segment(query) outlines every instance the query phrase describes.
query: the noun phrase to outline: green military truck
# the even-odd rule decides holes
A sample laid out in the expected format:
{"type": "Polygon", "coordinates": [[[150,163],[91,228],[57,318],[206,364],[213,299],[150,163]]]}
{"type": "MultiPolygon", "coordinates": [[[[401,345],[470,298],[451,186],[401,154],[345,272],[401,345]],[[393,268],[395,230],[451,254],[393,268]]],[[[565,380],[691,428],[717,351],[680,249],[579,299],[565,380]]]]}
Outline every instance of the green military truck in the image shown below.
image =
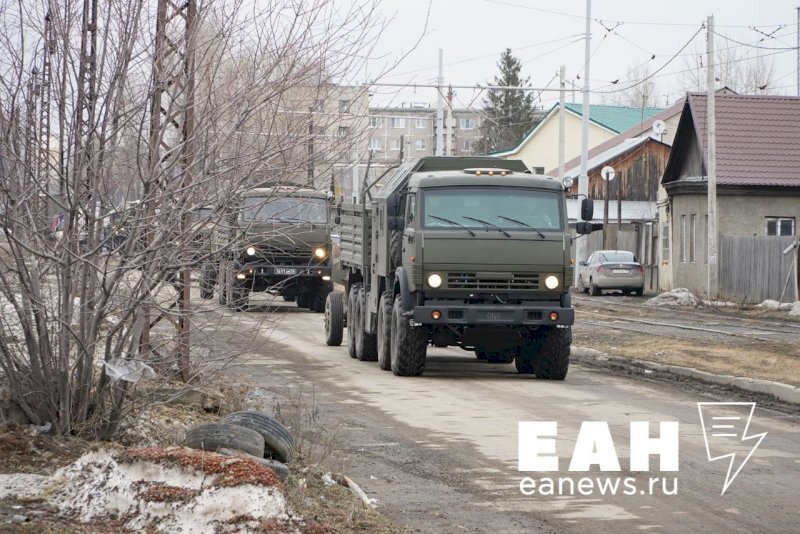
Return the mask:
{"type": "MultiPolygon", "coordinates": [[[[341,241],[337,262],[345,292],[330,292],[325,303],[326,344],[340,345],[347,326],[350,356],[363,360],[377,360],[381,368],[403,376],[421,375],[425,368],[427,347],[457,346],[493,363],[515,363],[519,373],[563,381],[567,373],[574,316],[569,290],[572,283],[571,239],[566,208],[565,185],[551,177],[531,174],[522,161],[471,157],[427,157],[402,164],[380,188],[366,187],[360,203],[340,203],[336,205],[335,230],[341,241]]],[[[582,221],[591,220],[592,202],[583,200],[582,221]]],[[[591,233],[591,223],[578,222],[576,229],[579,234],[591,233]]]]}
{"type": "Polygon", "coordinates": [[[308,189],[280,186],[255,188],[242,194],[239,205],[233,208],[229,227],[215,231],[216,246],[212,250],[221,250],[220,259],[213,258],[203,265],[200,284],[201,297],[207,299],[213,298],[214,286],[218,284],[219,302],[239,311],[246,308],[250,293],[258,291],[281,296],[287,301],[296,300],[297,306],[317,312],[324,311],[326,296],[332,289],[330,227],[328,221],[328,193],[308,189]]]}

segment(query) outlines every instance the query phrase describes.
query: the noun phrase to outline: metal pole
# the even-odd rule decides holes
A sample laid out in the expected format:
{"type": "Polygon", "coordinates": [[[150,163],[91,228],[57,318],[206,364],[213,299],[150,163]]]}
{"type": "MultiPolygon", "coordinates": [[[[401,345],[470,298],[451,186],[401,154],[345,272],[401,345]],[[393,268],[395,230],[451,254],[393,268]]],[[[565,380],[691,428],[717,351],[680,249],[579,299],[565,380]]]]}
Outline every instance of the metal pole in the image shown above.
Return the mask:
{"type": "Polygon", "coordinates": [[[435,155],[440,156],[444,155],[444,136],[443,113],[443,102],[442,87],[444,83],[443,70],[443,49],[439,49],[439,68],[437,82],[437,104],[436,127],[437,134],[436,139],[436,146],[435,155]]]}
{"type": "MultiPolygon", "coordinates": [[[[590,77],[591,37],[591,0],[586,0],[585,58],[582,115],[582,145],[581,154],[580,175],[578,181],[578,194],[588,197],[588,179],[587,175],[588,167],[588,139],[590,104],[589,81],[590,77]]],[[[587,254],[587,239],[578,239],[576,242],[576,256],[574,277],[575,283],[577,283],[578,273],[578,262],[586,260],[587,254]]],[[[563,109],[559,111],[563,114],[563,109]]]]}
{"type": "MultiPolygon", "coordinates": [[[[714,63],[714,20],[713,15],[708,17],[707,28],[707,143],[707,203],[708,219],[708,265],[707,294],[709,298],[716,298],[718,294],[718,266],[717,261],[718,229],[716,167],[715,86],[714,63]]],[[[682,236],[684,240],[687,236],[682,236]]]]}
{"type": "Polygon", "coordinates": [[[560,81],[559,106],[559,173],[558,177],[560,182],[563,182],[565,170],[565,113],[563,113],[565,101],[565,66],[561,65],[559,72],[560,81]]]}
{"type": "Polygon", "coordinates": [[[797,42],[797,68],[798,66],[797,75],[797,96],[800,96],[800,7],[797,7],[797,42]]]}

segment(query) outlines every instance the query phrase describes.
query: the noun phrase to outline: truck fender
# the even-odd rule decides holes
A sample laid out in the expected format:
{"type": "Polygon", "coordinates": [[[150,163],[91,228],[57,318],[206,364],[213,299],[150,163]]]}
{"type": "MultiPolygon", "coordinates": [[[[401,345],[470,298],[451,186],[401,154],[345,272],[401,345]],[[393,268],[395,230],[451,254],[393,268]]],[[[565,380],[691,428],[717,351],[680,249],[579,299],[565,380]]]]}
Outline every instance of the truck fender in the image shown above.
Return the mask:
{"type": "Polygon", "coordinates": [[[561,303],[562,308],[570,308],[572,307],[571,298],[571,293],[568,291],[564,292],[566,293],[562,293],[560,300],[561,300],[560,305],[561,303]]]}
{"type": "Polygon", "coordinates": [[[399,286],[399,292],[401,299],[402,308],[406,311],[411,311],[413,308],[413,302],[404,268],[399,266],[396,270],[395,279],[395,286],[399,286]]]}

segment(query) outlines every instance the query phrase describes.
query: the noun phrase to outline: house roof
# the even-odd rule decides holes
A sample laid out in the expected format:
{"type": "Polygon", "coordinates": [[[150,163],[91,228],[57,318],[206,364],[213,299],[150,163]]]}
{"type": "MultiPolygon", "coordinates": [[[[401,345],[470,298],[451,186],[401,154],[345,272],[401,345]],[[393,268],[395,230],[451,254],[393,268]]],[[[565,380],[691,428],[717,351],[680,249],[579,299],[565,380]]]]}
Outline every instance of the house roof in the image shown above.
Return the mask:
{"type": "MultiPolygon", "coordinates": [[[[602,151],[595,150],[593,155],[590,150],[588,165],[588,173],[596,168],[602,166],[608,161],[616,157],[645,143],[650,137],[638,137],[623,140],[615,145],[602,151]]],[[[564,176],[577,177],[580,173],[580,156],[570,161],[571,167],[565,167],[565,172],[564,176]]]]}
{"type": "MultiPolygon", "coordinates": [[[[634,127],[649,118],[665,110],[661,108],[639,108],[620,106],[598,105],[590,105],[589,120],[599,126],[613,133],[619,133],[634,127]]],[[[515,153],[528,142],[533,135],[550,120],[559,108],[558,102],[550,110],[545,117],[526,132],[515,146],[490,153],[493,156],[510,155],[515,153]]],[[[572,103],[564,103],[564,110],[582,118],[582,104],[572,103]]]]}
{"type": "MultiPolygon", "coordinates": [[[[634,107],[603,105],[591,104],[589,114],[589,120],[616,133],[620,133],[626,130],[663,110],[663,108],[649,107],[634,107]]],[[[565,103],[565,109],[569,110],[582,117],[583,104],[571,103],[565,103]]]]}
{"type": "MultiPolygon", "coordinates": [[[[644,134],[652,131],[652,125],[655,120],[667,120],[676,115],[680,114],[684,104],[684,99],[682,99],[671,106],[655,114],[645,118],[645,120],[634,125],[629,129],[589,150],[588,156],[590,160],[588,170],[590,171],[600,164],[592,165],[592,161],[596,159],[602,153],[609,152],[604,161],[608,160],[625,151],[634,147],[630,146],[624,147],[634,138],[640,138],[646,141],[647,135],[644,134]],[[620,148],[619,152],[615,151],[616,148],[620,148]]],[[[568,171],[577,167],[579,170],[581,156],[578,156],[566,162],[565,163],[565,175],[569,175],[568,171]]],[[[549,175],[557,176],[558,169],[557,167],[546,172],[549,175]]],[[[654,140],[655,136],[651,135],[654,140]]]]}
{"type": "MultiPolygon", "coordinates": [[[[800,97],[763,95],[716,94],[715,98],[716,126],[717,183],[721,185],[774,186],[800,186],[800,97]]],[[[674,146],[685,137],[694,135],[702,153],[704,166],[706,165],[707,125],[707,95],[703,93],[689,93],[677,131],[674,146]]],[[[672,150],[664,176],[664,183],[679,179],[682,151],[672,150]]]]}

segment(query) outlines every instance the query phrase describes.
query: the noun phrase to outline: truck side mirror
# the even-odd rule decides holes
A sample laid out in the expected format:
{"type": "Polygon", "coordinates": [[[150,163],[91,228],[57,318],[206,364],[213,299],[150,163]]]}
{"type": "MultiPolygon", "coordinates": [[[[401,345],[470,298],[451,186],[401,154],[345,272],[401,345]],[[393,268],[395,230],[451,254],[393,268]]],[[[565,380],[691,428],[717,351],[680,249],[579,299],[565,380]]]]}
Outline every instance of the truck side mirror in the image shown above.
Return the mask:
{"type": "Polygon", "coordinates": [[[588,198],[583,198],[581,205],[581,219],[584,221],[590,221],[593,217],[593,200],[588,198]]]}
{"type": "Polygon", "coordinates": [[[576,234],[583,235],[589,234],[593,231],[592,223],[583,221],[581,221],[576,223],[576,234]]]}

